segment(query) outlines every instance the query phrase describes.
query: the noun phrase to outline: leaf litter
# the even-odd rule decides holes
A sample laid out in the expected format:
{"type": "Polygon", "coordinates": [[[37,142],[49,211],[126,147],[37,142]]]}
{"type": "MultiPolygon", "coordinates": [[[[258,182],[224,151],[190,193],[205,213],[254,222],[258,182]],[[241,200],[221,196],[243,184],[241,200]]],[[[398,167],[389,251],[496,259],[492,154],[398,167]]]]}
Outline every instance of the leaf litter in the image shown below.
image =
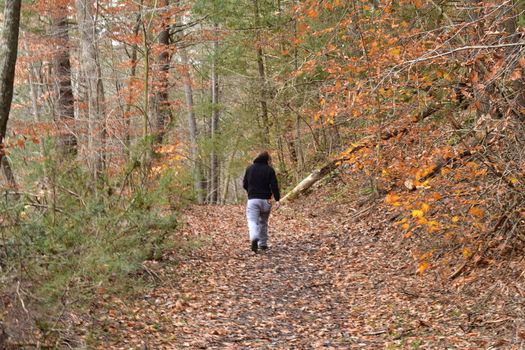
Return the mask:
{"type": "Polygon", "coordinates": [[[243,206],[236,205],[214,206],[191,206],[184,211],[184,224],[174,236],[175,240],[199,243],[184,252],[176,249],[166,254],[164,263],[149,266],[162,279],[145,294],[124,302],[112,296],[101,301],[100,316],[93,326],[104,330],[97,333],[96,342],[100,349],[429,349],[521,349],[525,344],[524,282],[525,268],[523,259],[518,257],[501,264],[490,264],[475,269],[452,281],[442,277],[439,269],[430,268],[420,274],[413,247],[392,222],[391,207],[378,201],[363,210],[352,207],[356,203],[321,200],[326,193],[304,198],[273,212],[270,219],[270,250],[256,255],[250,252],[243,206]]]}

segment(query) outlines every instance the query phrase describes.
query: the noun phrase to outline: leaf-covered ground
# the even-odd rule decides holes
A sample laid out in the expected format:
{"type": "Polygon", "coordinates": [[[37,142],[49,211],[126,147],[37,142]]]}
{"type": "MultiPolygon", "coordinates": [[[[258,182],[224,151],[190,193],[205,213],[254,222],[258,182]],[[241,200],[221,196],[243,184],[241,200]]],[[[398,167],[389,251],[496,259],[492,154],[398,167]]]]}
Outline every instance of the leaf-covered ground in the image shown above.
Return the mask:
{"type": "Polygon", "coordinates": [[[243,206],[194,206],[185,210],[183,230],[177,233],[176,239],[201,242],[186,252],[175,250],[160,264],[152,263],[146,266],[147,273],[156,280],[157,287],[136,299],[126,301],[107,296],[100,301],[110,311],[97,318],[95,339],[101,349],[389,349],[525,349],[525,293],[525,264],[520,257],[497,263],[491,263],[468,270],[460,278],[450,281],[431,268],[422,275],[417,274],[417,265],[410,244],[401,238],[392,224],[392,215],[381,204],[370,202],[358,208],[350,204],[319,203],[315,197],[274,211],[270,220],[270,250],[256,255],[249,250],[243,206]]]}

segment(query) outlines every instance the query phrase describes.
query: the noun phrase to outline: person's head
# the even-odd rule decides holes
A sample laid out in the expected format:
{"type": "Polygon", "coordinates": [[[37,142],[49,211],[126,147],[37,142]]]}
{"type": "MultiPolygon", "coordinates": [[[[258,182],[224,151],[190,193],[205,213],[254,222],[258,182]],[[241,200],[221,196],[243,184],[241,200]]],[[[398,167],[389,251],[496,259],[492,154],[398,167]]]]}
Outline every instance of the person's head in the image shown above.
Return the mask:
{"type": "Polygon", "coordinates": [[[260,152],[254,160],[254,163],[264,163],[269,164],[271,160],[271,157],[268,151],[267,150],[263,150],[265,151],[260,152]]]}

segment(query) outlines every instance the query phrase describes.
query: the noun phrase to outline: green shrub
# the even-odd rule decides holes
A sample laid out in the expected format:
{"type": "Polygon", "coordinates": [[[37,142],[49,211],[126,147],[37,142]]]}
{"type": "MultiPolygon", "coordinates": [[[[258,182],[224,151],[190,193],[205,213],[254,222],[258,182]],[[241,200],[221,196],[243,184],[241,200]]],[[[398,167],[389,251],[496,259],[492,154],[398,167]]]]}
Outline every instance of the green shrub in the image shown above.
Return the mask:
{"type": "Polygon", "coordinates": [[[136,167],[128,167],[128,172],[95,182],[82,166],[73,162],[66,164],[54,163],[49,156],[44,163],[32,173],[25,173],[20,186],[24,188],[22,196],[10,194],[0,197],[0,210],[3,228],[0,238],[0,272],[4,286],[0,288],[0,292],[7,293],[6,288],[20,282],[23,288],[33,296],[32,308],[37,316],[36,324],[44,334],[52,331],[46,325],[55,324],[67,304],[68,312],[81,311],[88,308],[96,296],[96,290],[101,288],[115,292],[127,292],[144,285],[144,281],[136,277],[142,275],[144,261],[161,258],[170,241],[165,238],[177,228],[177,216],[170,208],[170,194],[173,190],[173,178],[169,173],[155,180],[143,181],[136,167]]]}

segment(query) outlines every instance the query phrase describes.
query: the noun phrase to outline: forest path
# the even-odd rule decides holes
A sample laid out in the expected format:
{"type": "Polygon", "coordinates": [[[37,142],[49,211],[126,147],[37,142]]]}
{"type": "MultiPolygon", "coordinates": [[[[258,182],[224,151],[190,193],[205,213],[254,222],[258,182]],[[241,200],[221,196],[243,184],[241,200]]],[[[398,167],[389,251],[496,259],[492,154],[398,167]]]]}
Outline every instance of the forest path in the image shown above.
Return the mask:
{"type": "Polygon", "coordinates": [[[417,276],[411,256],[382,232],[380,217],[348,223],[354,212],[341,212],[341,208],[323,206],[317,209],[307,206],[283,207],[273,212],[270,221],[270,250],[257,254],[250,252],[243,206],[193,206],[184,212],[184,225],[177,235],[190,241],[201,240],[201,244],[183,254],[175,251],[166,258],[174,262],[157,270],[155,263],[149,266],[152,275],[157,275],[163,280],[150,293],[131,303],[115,300],[116,309],[104,320],[107,332],[100,340],[104,349],[275,349],[424,349],[459,348],[476,348],[480,344],[489,345],[495,338],[489,334],[477,333],[467,338],[471,321],[467,319],[469,294],[463,300],[451,290],[429,282],[433,278],[417,276]]]}
{"type": "MultiPolygon", "coordinates": [[[[298,220],[278,211],[274,212],[270,225],[270,247],[268,251],[255,254],[250,251],[243,208],[238,206],[224,208],[228,213],[205,213],[208,222],[214,229],[207,259],[196,264],[207,272],[199,285],[206,293],[206,297],[192,305],[192,311],[183,316],[183,323],[187,323],[186,334],[179,343],[191,347],[214,348],[220,349],[229,348],[242,349],[277,348],[288,349],[295,346],[305,349],[308,343],[315,348],[339,345],[349,341],[345,316],[349,301],[347,292],[336,287],[338,270],[333,269],[332,253],[345,247],[336,235],[328,232],[318,235],[311,233],[328,227],[317,227],[317,220],[298,220]]],[[[190,222],[203,222],[199,212],[190,222]]]]}

